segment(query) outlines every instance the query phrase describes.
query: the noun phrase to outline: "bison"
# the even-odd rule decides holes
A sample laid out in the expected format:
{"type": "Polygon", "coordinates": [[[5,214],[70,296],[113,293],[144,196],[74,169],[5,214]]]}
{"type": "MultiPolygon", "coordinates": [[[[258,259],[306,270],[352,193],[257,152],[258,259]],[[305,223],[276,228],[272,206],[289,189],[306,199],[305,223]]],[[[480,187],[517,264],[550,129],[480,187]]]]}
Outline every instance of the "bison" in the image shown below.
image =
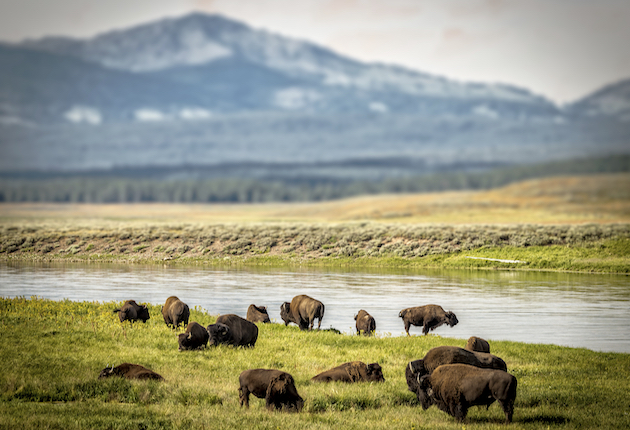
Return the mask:
{"type": "Polygon", "coordinates": [[[441,410],[451,415],[460,421],[464,420],[470,406],[481,405],[490,406],[496,399],[504,410],[506,424],[512,422],[517,386],[517,379],[512,375],[502,370],[479,368],[465,364],[451,364],[440,366],[430,375],[426,375],[419,379],[419,392],[418,397],[424,410],[428,409],[431,405],[435,405],[441,410]]]}
{"type": "Polygon", "coordinates": [[[368,312],[364,310],[360,310],[354,318],[356,322],[357,335],[362,333],[367,337],[375,332],[376,326],[375,320],[368,312]]]}
{"type": "Polygon", "coordinates": [[[298,325],[301,330],[312,330],[315,318],[318,318],[318,329],[321,329],[321,322],[323,318],[325,308],[323,303],[306,295],[298,295],[293,298],[291,302],[285,302],[281,305],[280,312],[281,317],[287,326],[291,322],[292,322],[298,325]]]}
{"type": "Polygon", "coordinates": [[[139,305],[133,300],[126,300],[121,308],[113,310],[114,313],[118,313],[119,319],[121,323],[127,320],[129,320],[132,325],[134,321],[141,320],[144,324],[150,317],[148,309],[146,305],[139,305]]]}
{"type": "Polygon", "coordinates": [[[145,367],[137,364],[127,363],[123,363],[118,366],[107,367],[102,370],[99,375],[99,379],[105,378],[113,376],[124,377],[128,379],[135,379],[146,380],[150,379],[163,381],[165,379],[160,375],[145,367]]]}
{"type": "Polygon", "coordinates": [[[247,310],[246,320],[255,323],[260,322],[265,323],[269,323],[270,319],[267,311],[265,306],[258,306],[251,304],[247,310]]]}
{"type": "Polygon", "coordinates": [[[488,353],[484,353],[469,351],[459,347],[451,346],[441,346],[433,348],[427,352],[423,359],[412,361],[408,364],[405,371],[408,388],[417,395],[419,390],[418,383],[419,379],[426,374],[430,374],[437,368],[442,365],[458,363],[466,364],[481,368],[489,368],[507,371],[506,363],[500,358],[488,353]]]}
{"type": "Polygon", "coordinates": [[[190,322],[187,327],[184,333],[179,334],[178,339],[179,347],[179,351],[200,349],[208,344],[209,336],[207,329],[196,322],[190,322]]]}
{"type": "Polygon", "coordinates": [[[175,296],[171,296],[166,300],[165,304],[161,309],[164,320],[167,326],[172,326],[174,330],[181,324],[183,324],[185,328],[188,324],[190,312],[188,305],[183,302],[175,296]]]}
{"type": "Polygon", "coordinates": [[[368,365],[360,361],[356,361],[352,362],[348,362],[314,376],[311,380],[317,382],[324,382],[339,381],[351,383],[358,382],[384,382],[384,378],[381,366],[377,363],[372,363],[368,365]]]}
{"type": "Polygon", "coordinates": [[[218,317],[216,323],[208,326],[207,329],[210,337],[209,341],[210,345],[215,346],[219,344],[225,344],[235,346],[247,346],[254,347],[258,336],[258,327],[253,323],[234,314],[227,314],[218,317]]]}
{"type": "Polygon", "coordinates": [[[441,306],[437,305],[426,305],[423,306],[408,308],[402,310],[399,315],[403,320],[406,333],[409,337],[409,329],[411,325],[418,326],[423,326],[423,333],[424,335],[444,324],[446,324],[452,327],[458,323],[458,319],[452,311],[445,312],[441,306]]]}
{"type": "Polygon", "coordinates": [[[471,351],[487,353],[490,353],[490,348],[489,343],[485,340],[481,338],[475,336],[471,336],[468,340],[465,349],[471,351]]]}
{"type": "Polygon", "coordinates": [[[303,399],[298,394],[293,377],[288,373],[279,370],[271,369],[251,369],[242,372],[239,377],[239,399],[241,408],[243,404],[249,409],[249,397],[250,393],[259,398],[264,398],[267,409],[293,409],[299,412],[303,406],[303,399]]]}

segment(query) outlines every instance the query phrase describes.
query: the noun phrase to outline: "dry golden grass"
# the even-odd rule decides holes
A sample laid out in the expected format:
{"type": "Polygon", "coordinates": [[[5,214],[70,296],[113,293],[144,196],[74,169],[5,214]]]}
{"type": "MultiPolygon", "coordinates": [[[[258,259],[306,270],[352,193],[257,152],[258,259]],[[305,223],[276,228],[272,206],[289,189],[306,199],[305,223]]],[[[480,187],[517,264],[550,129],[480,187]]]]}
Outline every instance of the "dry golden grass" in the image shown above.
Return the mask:
{"type": "Polygon", "coordinates": [[[63,204],[38,203],[0,204],[0,222],[18,223],[43,222],[50,224],[67,224],[132,225],[149,222],[153,224],[178,222],[193,223],[260,222],[342,222],[363,220],[408,223],[483,224],[568,224],[591,223],[630,223],[630,173],[621,173],[531,180],[488,191],[470,191],[418,194],[374,195],[320,203],[222,204],[63,204]]]}

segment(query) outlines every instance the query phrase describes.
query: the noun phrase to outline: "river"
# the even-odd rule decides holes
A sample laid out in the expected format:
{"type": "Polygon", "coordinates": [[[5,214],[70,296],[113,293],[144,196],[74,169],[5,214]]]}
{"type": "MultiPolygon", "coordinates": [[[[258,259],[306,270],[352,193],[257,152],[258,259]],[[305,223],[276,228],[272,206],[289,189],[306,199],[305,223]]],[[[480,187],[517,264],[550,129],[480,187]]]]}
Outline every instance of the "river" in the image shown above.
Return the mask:
{"type": "MultiPolygon", "coordinates": [[[[456,314],[460,323],[454,327],[443,326],[432,332],[442,336],[466,339],[472,334],[489,340],[505,340],[589,348],[597,351],[630,352],[630,276],[532,272],[488,271],[434,271],[374,270],[350,271],[326,269],[279,269],[154,266],[95,264],[0,264],[0,297],[35,296],[56,300],[69,299],[75,301],[120,301],[131,299],[145,303],[162,304],[169,295],[176,295],[192,307],[198,305],[212,314],[234,313],[244,317],[248,306],[253,303],[267,306],[272,321],[281,322],[279,310],[281,304],[299,294],[306,294],[323,302],[326,307],[322,328],[333,327],[346,333],[354,333],[354,315],[361,309],[367,310],[376,319],[378,335],[404,336],[403,322],[397,315],[403,308],[428,304],[438,304],[456,314]]],[[[421,327],[411,327],[410,334],[421,335],[421,327]]]]}

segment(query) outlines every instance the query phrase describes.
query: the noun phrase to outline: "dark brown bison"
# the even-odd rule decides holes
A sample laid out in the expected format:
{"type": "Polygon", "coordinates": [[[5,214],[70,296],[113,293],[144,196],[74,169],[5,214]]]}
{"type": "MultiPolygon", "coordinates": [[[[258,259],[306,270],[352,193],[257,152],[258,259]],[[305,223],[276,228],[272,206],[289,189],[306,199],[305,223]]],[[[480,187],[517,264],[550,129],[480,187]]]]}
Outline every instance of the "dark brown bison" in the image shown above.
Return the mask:
{"type": "Polygon", "coordinates": [[[196,322],[190,322],[187,327],[184,333],[178,334],[179,351],[200,349],[208,344],[209,336],[207,329],[196,322]]]}
{"type": "Polygon", "coordinates": [[[124,377],[128,379],[136,379],[145,380],[149,379],[158,380],[165,380],[162,376],[143,366],[137,364],[123,363],[118,366],[107,367],[102,370],[99,375],[99,379],[113,376],[124,377]]]}
{"type": "Polygon", "coordinates": [[[312,330],[315,318],[318,318],[318,329],[321,329],[321,322],[323,318],[325,308],[323,303],[306,295],[298,295],[293,298],[291,302],[284,302],[281,306],[281,310],[280,314],[286,326],[287,325],[292,322],[298,325],[301,330],[312,330]]]}
{"type": "Polygon", "coordinates": [[[210,345],[215,346],[219,344],[225,344],[235,346],[247,346],[254,347],[258,336],[258,327],[253,323],[242,318],[234,314],[228,314],[218,317],[216,323],[208,326],[207,331],[210,337],[209,341],[210,345]]]}
{"type": "Polygon", "coordinates": [[[418,326],[423,326],[423,333],[424,335],[444,324],[446,324],[452,327],[458,323],[458,319],[452,311],[445,312],[441,306],[435,305],[426,305],[423,306],[408,308],[402,310],[399,315],[403,320],[406,333],[409,335],[409,329],[411,325],[418,326]]]}
{"type": "Polygon", "coordinates": [[[488,407],[497,399],[503,410],[507,424],[512,421],[517,388],[517,379],[512,375],[502,370],[488,369],[483,369],[464,364],[441,365],[430,375],[423,376],[419,381],[420,390],[418,397],[424,410],[435,404],[439,409],[451,415],[460,421],[465,419],[469,407],[477,405],[484,405],[488,407]]]}
{"type": "Polygon", "coordinates": [[[506,363],[500,358],[488,353],[483,353],[471,351],[458,347],[452,346],[441,346],[433,348],[427,352],[423,359],[412,361],[408,364],[405,371],[408,388],[417,395],[419,391],[418,382],[421,377],[427,374],[431,374],[435,369],[442,365],[460,363],[470,365],[481,368],[489,368],[507,371],[506,363]]]}
{"type": "Polygon", "coordinates": [[[181,301],[175,296],[171,296],[166,300],[165,304],[161,309],[164,320],[167,326],[171,326],[175,329],[182,323],[184,327],[188,325],[189,317],[190,313],[188,305],[181,301]]]}
{"type": "Polygon", "coordinates": [[[368,365],[360,361],[356,361],[352,362],[348,362],[314,376],[311,380],[317,382],[324,382],[339,381],[351,383],[358,382],[384,382],[384,378],[381,366],[377,363],[372,363],[368,365]]]}
{"type": "Polygon", "coordinates": [[[268,409],[291,409],[299,411],[303,408],[303,400],[298,394],[293,377],[288,373],[279,370],[271,369],[250,369],[241,373],[239,377],[239,399],[241,408],[243,404],[249,409],[249,397],[250,393],[259,398],[264,398],[268,409]]]}
{"type": "Polygon", "coordinates": [[[139,305],[133,300],[127,300],[121,308],[113,310],[114,313],[118,313],[119,319],[121,323],[129,319],[132,325],[134,321],[141,320],[144,324],[150,317],[148,309],[146,305],[139,305]]]}
{"type": "Polygon", "coordinates": [[[471,351],[487,353],[490,353],[490,348],[489,343],[485,340],[481,338],[475,336],[471,336],[468,340],[465,349],[471,351]]]}
{"type": "Polygon", "coordinates": [[[354,318],[356,322],[357,335],[363,333],[366,337],[374,333],[376,329],[376,325],[375,320],[369,313],[364,310],[360,310],[354,318]]]}
{"type": "Polygon", "coordinates": [[[249,321],[255,323],[260,322],[265,323],[269,323],[270,319],[266,307],[262,306],[258,306],[251,304],[248,308],[246,318],[249,321]]]}

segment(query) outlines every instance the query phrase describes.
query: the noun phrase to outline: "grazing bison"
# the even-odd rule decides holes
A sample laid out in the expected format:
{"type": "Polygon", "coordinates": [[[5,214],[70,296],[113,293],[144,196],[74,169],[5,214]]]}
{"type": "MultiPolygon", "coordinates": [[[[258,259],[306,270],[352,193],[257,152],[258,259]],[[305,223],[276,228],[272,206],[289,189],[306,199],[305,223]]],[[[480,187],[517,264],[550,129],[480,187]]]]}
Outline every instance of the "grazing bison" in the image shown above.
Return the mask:
{"type": "Polygon", "coordinates": [[[248,308],[246,318],[249,321],[255,323],[260,322],[265,323],[269,323],[270,319],[267,311],[265,306],[258,306],[251,304],[248,308]]]}
{"type": "Polygon", "coordinates": [[[507,371],[506,363],[500,358],[488,353],[484,353],[469,351],[459,347],[451,346],[441,346],[433,348],[427,352],[423,359],[412,361],[408,364],[405,371],[408,389],[419,396],[419,389],[418,382],[421,377],[427,374],[431,374],[435,369],[442,365],[458,363],[466,364],[480,368],[489,368],[507,371]]]}
{"type": "Polygon", "coordinates": [[[123,363],[118,366],[107,367],[102,370],[99,375],[99,379],[105,378],[113,376],[124,377],[128,379],[136,379],[145,380],[149,379],[158,380],[165,380],[162,376],[143,366],[137,364],[123,363]]]}
{"type": "Polygon", "coordinates": [[[244,404],[249,409],[249,397],[250,393],[259,398],[264,398],[267,409],[294,409],[299,412],[303,406],[303,400],[299,395],[295,386],[293,377],[288,373],[279,370],[269,369],[250,369],[241,373],[239,377],[239,399],[241,408],[244,404]]]}
{"type": "Polygon", "coordinates": [[[375,320],[369,313],[364,310],[360,310],[354,318],[356,322],[357,335],[362,333],[367,337],[375,332],[376,326],[375,320]]]}
{"type": "Polygon", "coordinates": [[[460,421],[464,420],[470,406],[481,405],[489,406],[497,399],[505,414],[506,423],[512,422],[517,386],[517,379],[512,375],[502,370],[488,369],[483,369],[464,364],[441,365],[430,375],[423,376],[419,381],[420,390],[418,397],[424,410],[435,404],[441,410],[451,415],[460,421]]]}
{"type": "Polygon", "coordinates": [[[179,351],[200,349],[208,344],[209,336],[207,329],[196,322],[190,322],[187,327],[184,333],[178,334],[179,351]]]}
{"type": "Polygon", "coordinates": [[[368,365],[360,361],[355,361],[353,362],[349,362],[323,372],[313,377],[311,380],[317,382],[324,382],[339,381],[351,383],[358,382],[384,382],[384,379],[381,366],[377,363],[372,363],[368,365]]]}
{"type": "Polygon", "coordinates": [[[207,331],[210,337],[209,341],[210,345],[215,346],[219,344],[224,344],[236,346],[247,346],[254,347],[258,336],[258,327],[253,323],[242,318],[234,314],[228,314],[218,317],[216,323],[208,326],[207,331]]]}
{"type": "Polygon", "coordinates": [[[171,326],[175,329],[181,324],[187,327],[190,313],[188,305],[181,301],[175,296],[171,296],[166,300],[165,304],[161,309],[164,320],[167,326],[171,326]]]}
{"type": "Polygon", "coordinates": [[[481,338],[475,336],[471,336],[468,340],[465,349],[471,351],[487,353],[490,353],[490,348],[489,343],[485,340],[481,338]]]}
{"type": "Polygon", "coordinates": [[[118,313],[119,318],[121,323],[128,319],[132,325],[134,321],[141,320],[145,323],[150,317],[148,309],[146,305],[139,305],[133,300],[127,300],[121,308],[113,310],[114,313],[118,313]]]}
{"type": "Polygon", "coordinates": [[[284,302],[281,306],[281,310],[280,314],[286,326],[291,322],[292,322],[298,325],[301,330],[312,330],[315,318],[318,318],[318,329],[320,329],[325,309],[323,303],[306,295],[298,295],[293,298],[291,302],[284,302]]]}
{"type": "Polygon", "coordinates": [[[418,326],[423,326],[423,333],[424,335],[444,324],[446,324],[452,327],[458,323],[458,319],[452,311],[445,312],[441,306],[435,305],[426,305],[423,306],[408,308],[402,310],[399,315],[403,320],[406,333],[409,335],[409,329],[411,325],[418,326]]]}

